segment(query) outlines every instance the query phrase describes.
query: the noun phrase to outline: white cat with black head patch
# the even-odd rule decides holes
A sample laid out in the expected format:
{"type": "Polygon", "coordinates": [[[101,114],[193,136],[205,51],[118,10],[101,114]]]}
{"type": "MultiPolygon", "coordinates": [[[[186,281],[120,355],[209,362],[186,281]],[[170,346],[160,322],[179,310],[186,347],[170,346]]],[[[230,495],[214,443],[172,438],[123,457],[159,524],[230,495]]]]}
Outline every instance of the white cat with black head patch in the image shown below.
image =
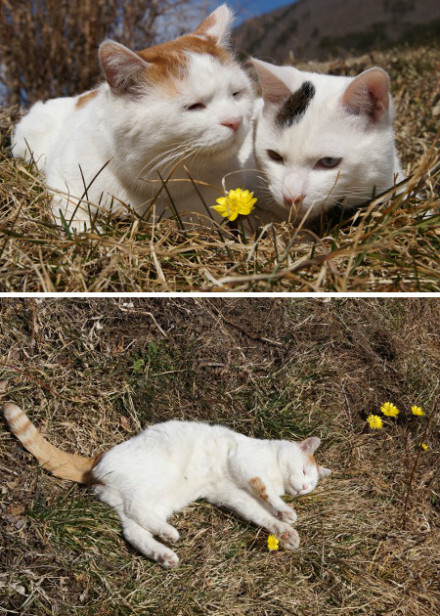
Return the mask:
{"type": "Polygon", "coordinates": [[[97,456],[89,458],[63,452],[46,441],[18,405],[7,403],[3,412],[11,429],[27,450],[35,456],[42,466],[58,477],[91,485],[99,498],[115,509],[121,519],[124,536],[138,551],[167,568],[176,567],[179,559],[174,551],[161,542],[172,543],[179,539],[179,533],[168,521],[169,517],[195,500],[203,498],[215,505],[229,508],[243,518],[264,528],[278,537],[282,545],[290,550],[299,546],[299,535],[291,526],[297,519],[295,511],[280,498],[285,493],[296,496],[310,493],[317,485],[319,478],[330,474],[330,470],[318,465],[313,455],[320,443],[320,438],[311,437],[299,442],[254,439],[220,426],[194,422],[171,421],[153,425],[130,439],[97,456]]]}
{"type": "Polygon", "coordinates": [[[217,9],[192,33],[139,52],[134,52],[113,41],[105,41],[100,47],[99,58],[106,81],[96,89],[75,97],[60,98],[36,103],[17,126],[12,139],[14,156],[34,160],[45,173],[48,187],[53,192],[52,209],[59,221],[61,213],[71,227],[81,230],[89,226],[98,206],[104,210],[122,211],[132,208],[142,216],[154,201],[156,218],[166,210],[171,213],[169,197],[162,187],[158,171],[164,180],[177,166],[167,187],[178,210],[207,214],[183,167],[184,162],[196,181],[204,182],[198,186],[208,206],[214,203],[220,193],[204,184],[221,188],[223,175],[240,168],[238,151],[248,131],[254,98],[251,83],[246,73],[228,50],[232,13],[225,4],[217,9]]]}
{"type": "Polygon", "coordinates": [[[262,90],[262,99],[256,122],[254,138],[254,153],[258,168],[262,173],[266,190],[262,189],[258,206],[264,210],[262,219],[277,220],[306,216],[311,219],[339,204],[347,208],[364,203],[404,179],[394,143],[393,125],[394,107],[390,92],[390,82],[387,73],[380,68],[369,69],[354,78],[319,74],[301,71],[293,67],[276,66],[253,59],[262,90]]]}

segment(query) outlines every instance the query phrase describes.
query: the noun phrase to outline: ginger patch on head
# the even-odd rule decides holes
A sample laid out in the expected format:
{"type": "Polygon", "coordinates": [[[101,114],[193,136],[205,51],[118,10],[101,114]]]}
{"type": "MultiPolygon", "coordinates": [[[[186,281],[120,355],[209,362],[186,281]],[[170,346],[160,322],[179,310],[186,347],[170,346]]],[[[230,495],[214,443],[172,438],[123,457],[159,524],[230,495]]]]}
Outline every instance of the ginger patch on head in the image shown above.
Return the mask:
{"type": "Polygon", "coordinates": [[[222,64],[227,64],[232,61],[231,55],[224,49],[216,44],[215,40],[209,36],[205,39],[192,35],[185,35],[173,41],[164,43],[136,52],[139,56],[149,64],[149,68],[145,74],[146,83],[165,85],[168,89],[172,89],[172,83],[174,79],[182,79],[186,76],[191,54],[205,54],[214,58],[222,64]]]}
{"type": "Polygon", "coordinates": [[[93,90],[91,91],[86,93],[80,96],[77,100],[75,105],[76,109],[80,109],[87,105],[90,101],[96,97],[98,93],[98,90],[93,90]]]}
{"type": "Polygon", "coordinates": [[[252,489],[262,500],[266,501],[268,500],[268,496],[266,488],[266,486],[260,477],[255,477],[251,479],[250,478],[249,484],[252,489]]]}

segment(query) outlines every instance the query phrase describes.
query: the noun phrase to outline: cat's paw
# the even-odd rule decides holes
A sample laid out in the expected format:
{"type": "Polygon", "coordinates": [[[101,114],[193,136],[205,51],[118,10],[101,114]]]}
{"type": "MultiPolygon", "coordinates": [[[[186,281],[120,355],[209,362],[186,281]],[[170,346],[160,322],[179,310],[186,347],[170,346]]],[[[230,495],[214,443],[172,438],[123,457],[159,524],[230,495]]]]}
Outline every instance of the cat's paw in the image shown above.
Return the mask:
{"type": "Polygon", "coordinates": [[[177,530],[177,529],[172,526],[167,524],[164,528],[162,528],[158,534],[159,537],[164,541],[168,543],[173,543],[179,540],[180,536],[178,531],[177,530]]]}
{"type": "Polygon", "coordinates": [[[281,544],[285,549],[290,550],[294,550],[298,548],[300,543],[300,539],[297,531],[289,527],[278,534],[278,536],[281,544]]]}
{"type": "Polygon", "coordinates": [[[174,552],[170,550],[166,550],[160,554],[157,558],[157,562],[165,569],[169,569],[177,567],[179,560],[178,556],[174,552]]]}
{"type": "Polygon", "coordinates": [[[287,523],[292,524],[296,522],[297,520],[297,515],[294,509],[290,508],[281,511],[277,511],[277,517],[278,519],[287,523]]]}

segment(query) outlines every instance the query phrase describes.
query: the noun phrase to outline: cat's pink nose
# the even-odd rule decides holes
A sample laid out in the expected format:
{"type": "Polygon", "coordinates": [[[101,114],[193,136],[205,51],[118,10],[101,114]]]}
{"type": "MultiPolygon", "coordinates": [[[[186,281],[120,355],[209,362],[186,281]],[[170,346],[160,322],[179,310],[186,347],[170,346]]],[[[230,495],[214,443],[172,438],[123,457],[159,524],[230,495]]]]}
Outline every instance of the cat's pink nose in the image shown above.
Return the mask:
{"type": "Polygon", "coordinates": [[[308,485],[305,483],[302,484],[302,489],[305,490],[307,489],[308,485]]]}
{"type": "Polygon", "coordinates": [[[221,122],[222,125],[227,127],[231,129],[235,132],[237,132],[240,126],[242,121],[242,117],[231,117],[221,122]]]}
{"type": "Polygon", "coordinates": [[[305,196],[305,195],[301,194],[296,196],[293,196],[287,193],[283,193],[283,198],[286,205],[290,206],[294,204],[296,205],[300,204],[303,200],[305,196]]]}

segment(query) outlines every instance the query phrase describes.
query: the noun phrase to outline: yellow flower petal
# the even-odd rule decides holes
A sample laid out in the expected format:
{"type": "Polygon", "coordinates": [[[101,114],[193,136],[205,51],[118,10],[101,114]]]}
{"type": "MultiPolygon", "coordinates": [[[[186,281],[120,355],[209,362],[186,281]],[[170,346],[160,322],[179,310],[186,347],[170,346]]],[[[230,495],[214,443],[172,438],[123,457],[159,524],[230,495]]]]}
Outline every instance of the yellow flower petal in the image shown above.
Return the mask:
{"type": "Polygon", "coordinates": [[[411,411],[414,416],[425,416],[425,412],[423,411],[421,407],[415,405],[411,407],[411,411]]]}
{"type": "Polygon", "coordinates": [[[279,539],[274,535],[269,535],[267,541],[267,543],[269,551],[277,551],[279,548],[279,539]]]}
{"type": "Polygon", "coordinates": [[[421,446],[424,451],[428,451],[429,450],[429,446],[425,443],[421,443],[421,446]]]}
{"type": "Polygon", "coordinates": [[[383,423],[381,418],[379,416],[371,414],[367,417],[367,421],[369,425],[370,428],[375,429],[380,429],[383,427],[383,423]]]}
{"type": "Polygon", "coordinates": [[[216,201],[218,205],[212,206],[221,216],[226,217],[231,221],[236,219],[238,215],[249,215],[252,211],[257,200],[256,198],[253,198],[253,193],[246,189],[246,190],[239,188],[230,190],[224,197],[219,197],[216,201]]]}
{"type": "Polygon", "coordinates": [[[393,404],[390,402],[385,402],[380,408],[381,411],[385,416],[390,417],[394,417],[394,418],[398,416],[399,412],[398,408],[393,404]]]}

